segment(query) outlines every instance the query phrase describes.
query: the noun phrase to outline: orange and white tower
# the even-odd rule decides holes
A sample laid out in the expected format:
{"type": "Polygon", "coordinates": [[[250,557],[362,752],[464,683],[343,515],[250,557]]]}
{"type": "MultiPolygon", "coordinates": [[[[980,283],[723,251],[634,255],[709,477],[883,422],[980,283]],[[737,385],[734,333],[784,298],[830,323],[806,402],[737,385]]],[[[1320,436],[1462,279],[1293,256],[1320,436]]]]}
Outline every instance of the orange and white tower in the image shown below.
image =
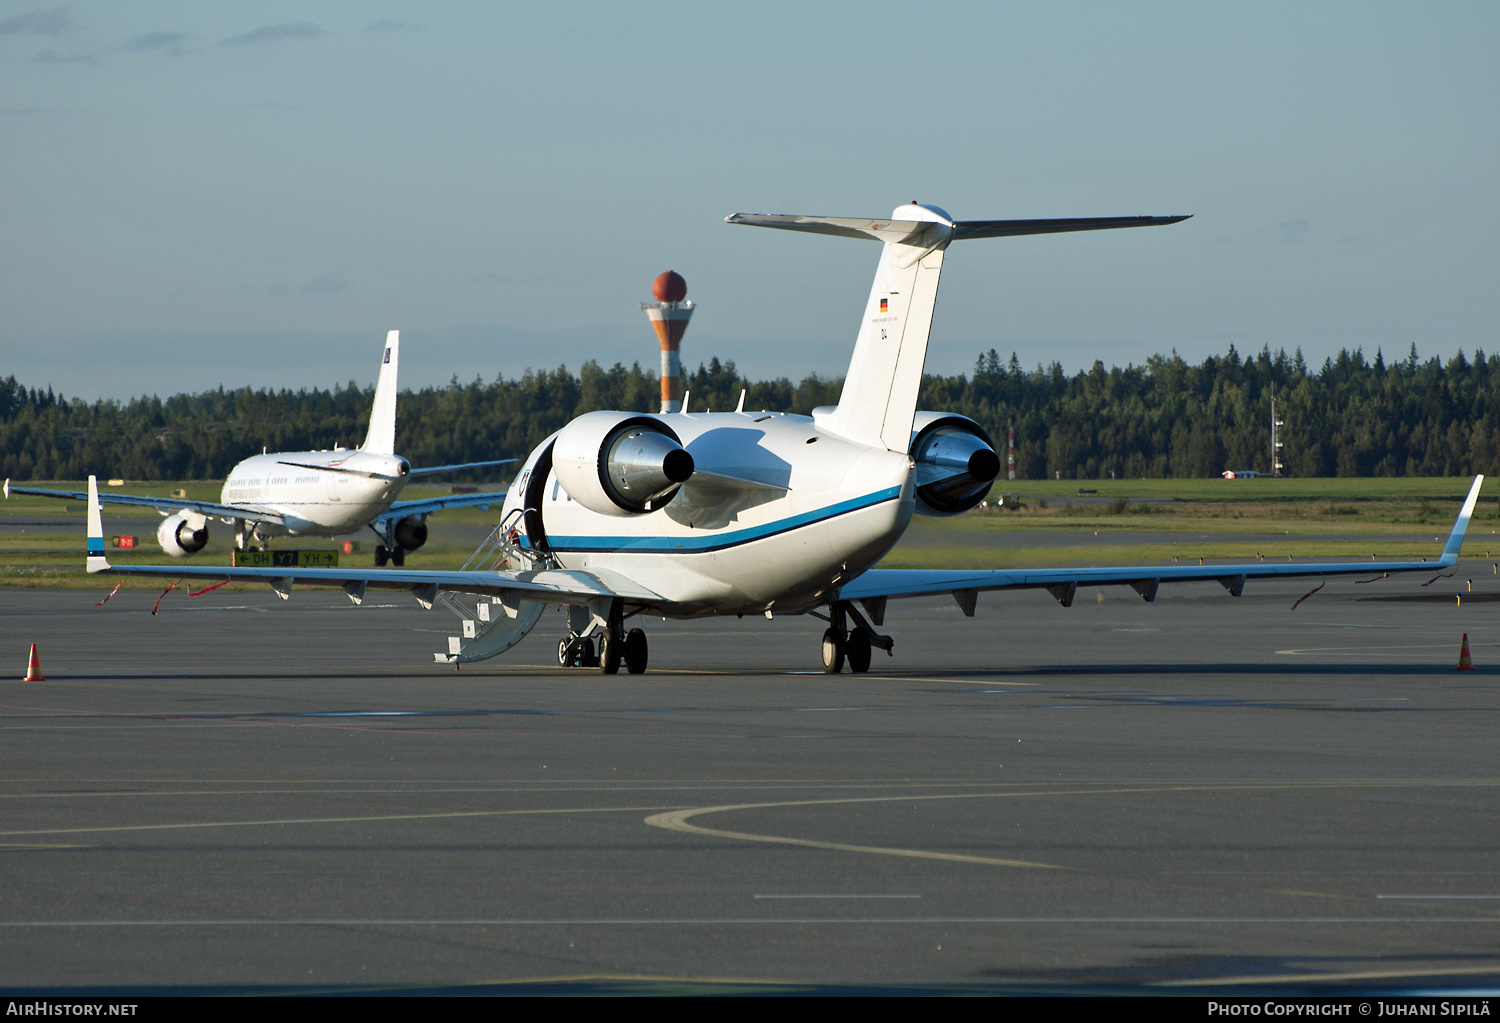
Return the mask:
{"type": "Polygon", "coordinates": [[[653,293],[657,301],[652,303],[641,303],[655,331],[661,348],[661,413],[681,411],[682,389],[681,378],[680,343],[694,309],[694,304],[686,299],[686,282],[680,274],[670,270],[659,275],[653,283],[653,293]]]}

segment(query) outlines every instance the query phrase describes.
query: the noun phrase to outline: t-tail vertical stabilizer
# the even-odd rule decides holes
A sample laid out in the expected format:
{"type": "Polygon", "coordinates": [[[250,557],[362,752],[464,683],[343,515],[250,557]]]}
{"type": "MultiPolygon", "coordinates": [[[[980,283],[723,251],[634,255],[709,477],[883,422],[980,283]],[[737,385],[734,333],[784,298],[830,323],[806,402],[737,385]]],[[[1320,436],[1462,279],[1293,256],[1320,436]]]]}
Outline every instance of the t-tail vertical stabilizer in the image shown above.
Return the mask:
{"type": "Polygon", "coordinates": [[[888,220],[786,215],[734,214],[726,222],[883,241],[883,249],[837,410],[824,422],[829,429],[860,442],[904,453],[908,449],[945,250],[953,240],[1170,224],[1185,220],[1187,216],[1092,218],[955,222],[939,207],[914,203],[897,208],[888,220]]]}
{"type": "Polygon", "coordinates": [[[397,385],[399,350],[399,330],[390,330],[387,335],[366,439],[361,446],[361,450],[379,454],[394,454],[395,444],[397,385]]]}
{"type": "Polygon", "coordinates": [[[827,426],[834,431],[867,444],[905,453],[909,445],[945,249],[952,238],[952,222],[943,210],[913,203],[892,212],[892,227],[909,231],[904,236],[886,238],[837,409],[827,426]]]}

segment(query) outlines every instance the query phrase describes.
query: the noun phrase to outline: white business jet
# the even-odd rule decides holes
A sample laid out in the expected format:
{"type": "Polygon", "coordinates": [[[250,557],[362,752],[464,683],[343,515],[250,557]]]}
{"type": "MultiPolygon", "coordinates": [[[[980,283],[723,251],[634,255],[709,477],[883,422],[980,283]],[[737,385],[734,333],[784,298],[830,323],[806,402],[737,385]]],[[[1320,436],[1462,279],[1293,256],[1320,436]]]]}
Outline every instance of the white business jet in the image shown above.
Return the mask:
{"type": "MultiPolygon", "coordinates": [[[[366,440],[354,450],[264,453],[239,462],[228,474],[219,503],[123,494],[101,495],[104,503],[150,507],[167,516],[156,531],[160,547],[170,556],[184,558],[201,551],[208,541],[208,519],[218,518],[232,526],[239,550],[266,544],[272,537],[338,537],[370,527],[381,540],[375,551],[376,565],[403,565],[406,553],[420,548],[427,540],[426,517],[438,510],[462,506],[488,507],[503,501],[504,493],[475,493],[412,501],[395,500],[412,476],[504,464],[511,459],[413,469],[406,458],[394,453],[400,332],[392,330],[386,338],[366,440]]],[[[7,479],[3,492],[81,501],[85,494],[14,486],[7,479]]]]}
{"type": "Polygon", "coordinates": [[[1044,588],[1067,608],[1080,585],[1127,585],[1150,603],[1162,582],[1215,581],[1236,597],[1251,578],[1437,571],[1455,564],[1483,477],[1476,477],[1442,554],[1433,562],[1239,564],[983,571],[885,570],[872,568],[896,543],[915,514],[956,515],[980,503],[1000,469],[993,442],[977,424],[961,416],[915,409],[945,249],[954,241],[1057,232],[1166,225],[1186,217],[961,222],[934,206],[911,204],[883,220],[736,214],[728,222],[880,241],[883,249],[839,403],[807,417],[773,412],[673,413],[591,412],[574,420],[531,452],[505,501],[500,525],[464,571],[112,567],[104,555],[97,487],[90,481],[88,571],[265,580],[285,599],[296,584],[341,586],[357,605],[369,587],[410,590],[425,607],[441,597],[464,616],[463,632],[437,660],[458,663],[491,657],[520,641],[537,622],[544,604],[568,605],[569,634],[559,644],[559,663],[641,672],[648,665],[646,636],[626,623],[640,613],[680,618],[733,614],[812,614],[828,622],[820,650],[825,671],[868,671],[873,647],[892,652],[892,639],[879,633],[890,599],[947,593],[972,617],[980,591],[1044,588]]]}

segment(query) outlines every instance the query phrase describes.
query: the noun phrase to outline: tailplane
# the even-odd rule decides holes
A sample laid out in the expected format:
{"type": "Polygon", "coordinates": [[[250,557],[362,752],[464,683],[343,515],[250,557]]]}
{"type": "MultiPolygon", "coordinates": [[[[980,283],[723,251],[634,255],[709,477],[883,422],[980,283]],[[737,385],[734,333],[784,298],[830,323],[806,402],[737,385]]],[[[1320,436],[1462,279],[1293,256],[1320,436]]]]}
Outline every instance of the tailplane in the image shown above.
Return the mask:
{"type": "Polygon", "coordinates": [[[882,241],[884,245],[837,410],[825,421],[829,429],[860,442],[902,452],[908,449],[945,250],[953,240],[1171,224],[1188,217],[1137,217],[955,222],[939,207],[914,203],[896,209],[889,220],[780,215],[734,214],[726,222],[882,241]]]}
{"type": "Polygon", "coordinates": [[[395,442],[397,385],[399,350],[399,330],[390,330],[387,335],[366,439],[361,446],[361,450],[379,454],[394,454],[395,442]]]}

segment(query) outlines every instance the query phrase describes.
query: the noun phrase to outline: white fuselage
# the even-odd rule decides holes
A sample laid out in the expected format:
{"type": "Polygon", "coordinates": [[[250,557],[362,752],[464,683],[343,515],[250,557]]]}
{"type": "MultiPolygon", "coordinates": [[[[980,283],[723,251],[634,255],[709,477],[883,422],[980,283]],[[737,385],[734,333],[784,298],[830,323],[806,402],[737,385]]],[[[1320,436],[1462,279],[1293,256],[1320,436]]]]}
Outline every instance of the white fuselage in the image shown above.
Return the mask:
{"type": "Polygon", "coordinates": [[[814,418],[767,412],[650,415],[673,431],[693,458],[697,472],[664,507],[642,513],[601,514],[583,506],[565,490],[554,472],[535,482],[539,461],[550,463],[552,438],[534,450],[508,494],[504,515],[529,505],[538,511],[545,539],[535,536],[537,521],[531,518],[523,544],[549,549],[561,567],[600,573],[616,573],[662,596],[651,608],[672,617],[728,613],[797,612],[827,601],[834,589],[874,565],[897,541],[912,518],[914,477],[907,454],[855,443],[823,429],[814,418]],[[709,473],[761,482],[765,487],[742,489],[715,487],[709,473]]]}
{"type": "Polygon", "coordinates": [[[398,497],[408,478],[409,466],[401,456],[353,450],[266,453],[240,462],[230,473],[222,489],[221,504],[274,511],[283,515],[286,525],[263,524],[256,529],[261,535],[335,536],[356,531],[387,510],[398,497]]]}

